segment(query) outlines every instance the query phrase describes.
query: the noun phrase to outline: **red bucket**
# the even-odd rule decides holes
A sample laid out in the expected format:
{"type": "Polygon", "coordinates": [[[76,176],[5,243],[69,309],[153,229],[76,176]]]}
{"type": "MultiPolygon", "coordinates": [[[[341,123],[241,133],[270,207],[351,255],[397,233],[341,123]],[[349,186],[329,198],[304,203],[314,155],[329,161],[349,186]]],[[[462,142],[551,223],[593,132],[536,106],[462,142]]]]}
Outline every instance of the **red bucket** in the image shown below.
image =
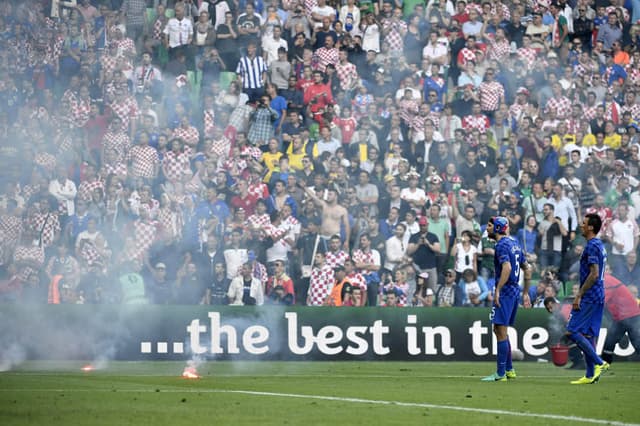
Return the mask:
{"type": "Polygon", "coordinates": [[[569,347],[561,344],[557,344],[550,347],[552,358],[553,364],[560,367],[566,365],[568,361],[569,353],[569,347]]]}

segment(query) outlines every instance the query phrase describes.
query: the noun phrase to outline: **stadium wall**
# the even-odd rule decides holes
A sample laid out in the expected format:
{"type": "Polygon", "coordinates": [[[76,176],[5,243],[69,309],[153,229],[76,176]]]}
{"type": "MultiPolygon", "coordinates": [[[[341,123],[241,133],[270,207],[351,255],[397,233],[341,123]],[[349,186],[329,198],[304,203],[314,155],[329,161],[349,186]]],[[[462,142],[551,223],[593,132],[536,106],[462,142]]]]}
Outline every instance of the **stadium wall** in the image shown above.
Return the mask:
{"type": "MultiPolygon", "coordinates": [[[[492,335],[488,309],[460,308],[376,308],[232,307],[136,305],[112,306],[105,305],[31,306],[3,305],[0,309],[0,348],[17,347],[22,349],[28,359],[52,359],[185,360],[197,356],[204,359],[273,360],[371,360],[460,361],[493,360],[496,352],[495,339],[492,335]]],[[[549,345],[556,342],[564,327],[542,309],[520,310],[515,328],[509,330],[513,349],[522,350],[526,360],[549,359],[549,345]]],[[[617,347],[616,354],[624,358],[633,354],[633,346],[617,347]]],[[[597,349],[602,349],[606,332],[603,327],[597,349]]]]}

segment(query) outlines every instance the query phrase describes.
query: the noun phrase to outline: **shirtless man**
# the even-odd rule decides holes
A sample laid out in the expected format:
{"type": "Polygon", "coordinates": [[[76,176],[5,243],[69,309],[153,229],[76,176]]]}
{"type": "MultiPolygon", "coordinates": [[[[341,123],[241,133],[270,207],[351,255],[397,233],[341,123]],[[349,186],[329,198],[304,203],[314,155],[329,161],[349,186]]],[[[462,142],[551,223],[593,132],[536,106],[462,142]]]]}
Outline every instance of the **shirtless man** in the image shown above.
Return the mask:
{"type": "Polygon", "coordinates": [[[326,193],[326,200],[321,199],[311,190],[307,187],[302,179],[299,183],[302,187],[307,195],[311,198],[316,205],[322,208],[322,221],[320,229],[320,235],[324,238],[328,240],[334,235],[341,235],[341,223],[344,227],[344,232],[343,247],[348,253],[349,247],[350,231],[350,227],[348,219],[348,212],[344,207],[338,204],[338,194],[334,187],[329,187],[326,193]]]}

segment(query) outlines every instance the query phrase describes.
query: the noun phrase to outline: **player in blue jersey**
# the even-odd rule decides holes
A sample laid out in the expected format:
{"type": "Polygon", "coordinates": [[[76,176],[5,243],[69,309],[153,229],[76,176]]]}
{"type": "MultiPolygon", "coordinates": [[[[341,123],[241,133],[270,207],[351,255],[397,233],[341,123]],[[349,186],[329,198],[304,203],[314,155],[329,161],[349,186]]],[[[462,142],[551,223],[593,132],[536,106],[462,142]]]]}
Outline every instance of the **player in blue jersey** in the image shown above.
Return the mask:
{"type": "Polygon", "coordinates": [[[603,314],[605,298],[604,285],[605,268],[607,257],[606,250],[601,240],[596,237],[601,228],[602,222],[600,217],[596,214],[587,214],[581,225],[581,230],[587,242],[580,259],[580,288],[574,299],[572,310],[567,327],[567,335],[585,355],[586,373],[582,378],[571,382],[571,384],[589,384],[596,383],[603,372],[609,369],[609,364],[601,359],[597,354],[595,348],[600,329],[603,314]]]}
{"type": "Polygon", "coordinates": [[[512,364],[511,353],[511,348],[507,333],[508,327],[514,324],[520,297],[520,289],[519,284],[521,271],[524,271],[523,305],[527,308],[531,307],[528,289],[530,284],[531,272],[525,254],[516,239],[509,236],[509,223],[507,218],[498,216],[490,219],[487,225],[487,231],[488,237],[496,241],[494,260],[496,282],[494,301],[490,317],[493,325],[493,330],[497,340],[497,371],[493,374],[482,379],[482,381],[504,381],[517,378],[512,364]]]}

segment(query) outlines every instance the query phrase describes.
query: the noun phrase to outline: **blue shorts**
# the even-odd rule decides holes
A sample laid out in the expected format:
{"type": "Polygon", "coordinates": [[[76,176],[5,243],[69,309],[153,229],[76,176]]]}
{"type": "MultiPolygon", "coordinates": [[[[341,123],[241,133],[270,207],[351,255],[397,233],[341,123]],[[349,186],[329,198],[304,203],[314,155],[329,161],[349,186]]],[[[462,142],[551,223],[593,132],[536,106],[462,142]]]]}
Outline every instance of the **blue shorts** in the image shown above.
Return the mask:
{"type": "Polygon", "coordinates": [[[567,326],[567,330],[570,332],[576,332],[588,336],[597,337],[600,331],[604,307],[604,304],[585,303],[581,301],[580,310],[572,310],[569,319],[567,326]]]}
{"type": "Polygon", "coordinates": [[[514,324],[518,307],[518,297],[500,297],[500,307],[497,307],[494,302],[490,315],[490,319],[493,325],[500,325],[511,326],[514,324]]]}

